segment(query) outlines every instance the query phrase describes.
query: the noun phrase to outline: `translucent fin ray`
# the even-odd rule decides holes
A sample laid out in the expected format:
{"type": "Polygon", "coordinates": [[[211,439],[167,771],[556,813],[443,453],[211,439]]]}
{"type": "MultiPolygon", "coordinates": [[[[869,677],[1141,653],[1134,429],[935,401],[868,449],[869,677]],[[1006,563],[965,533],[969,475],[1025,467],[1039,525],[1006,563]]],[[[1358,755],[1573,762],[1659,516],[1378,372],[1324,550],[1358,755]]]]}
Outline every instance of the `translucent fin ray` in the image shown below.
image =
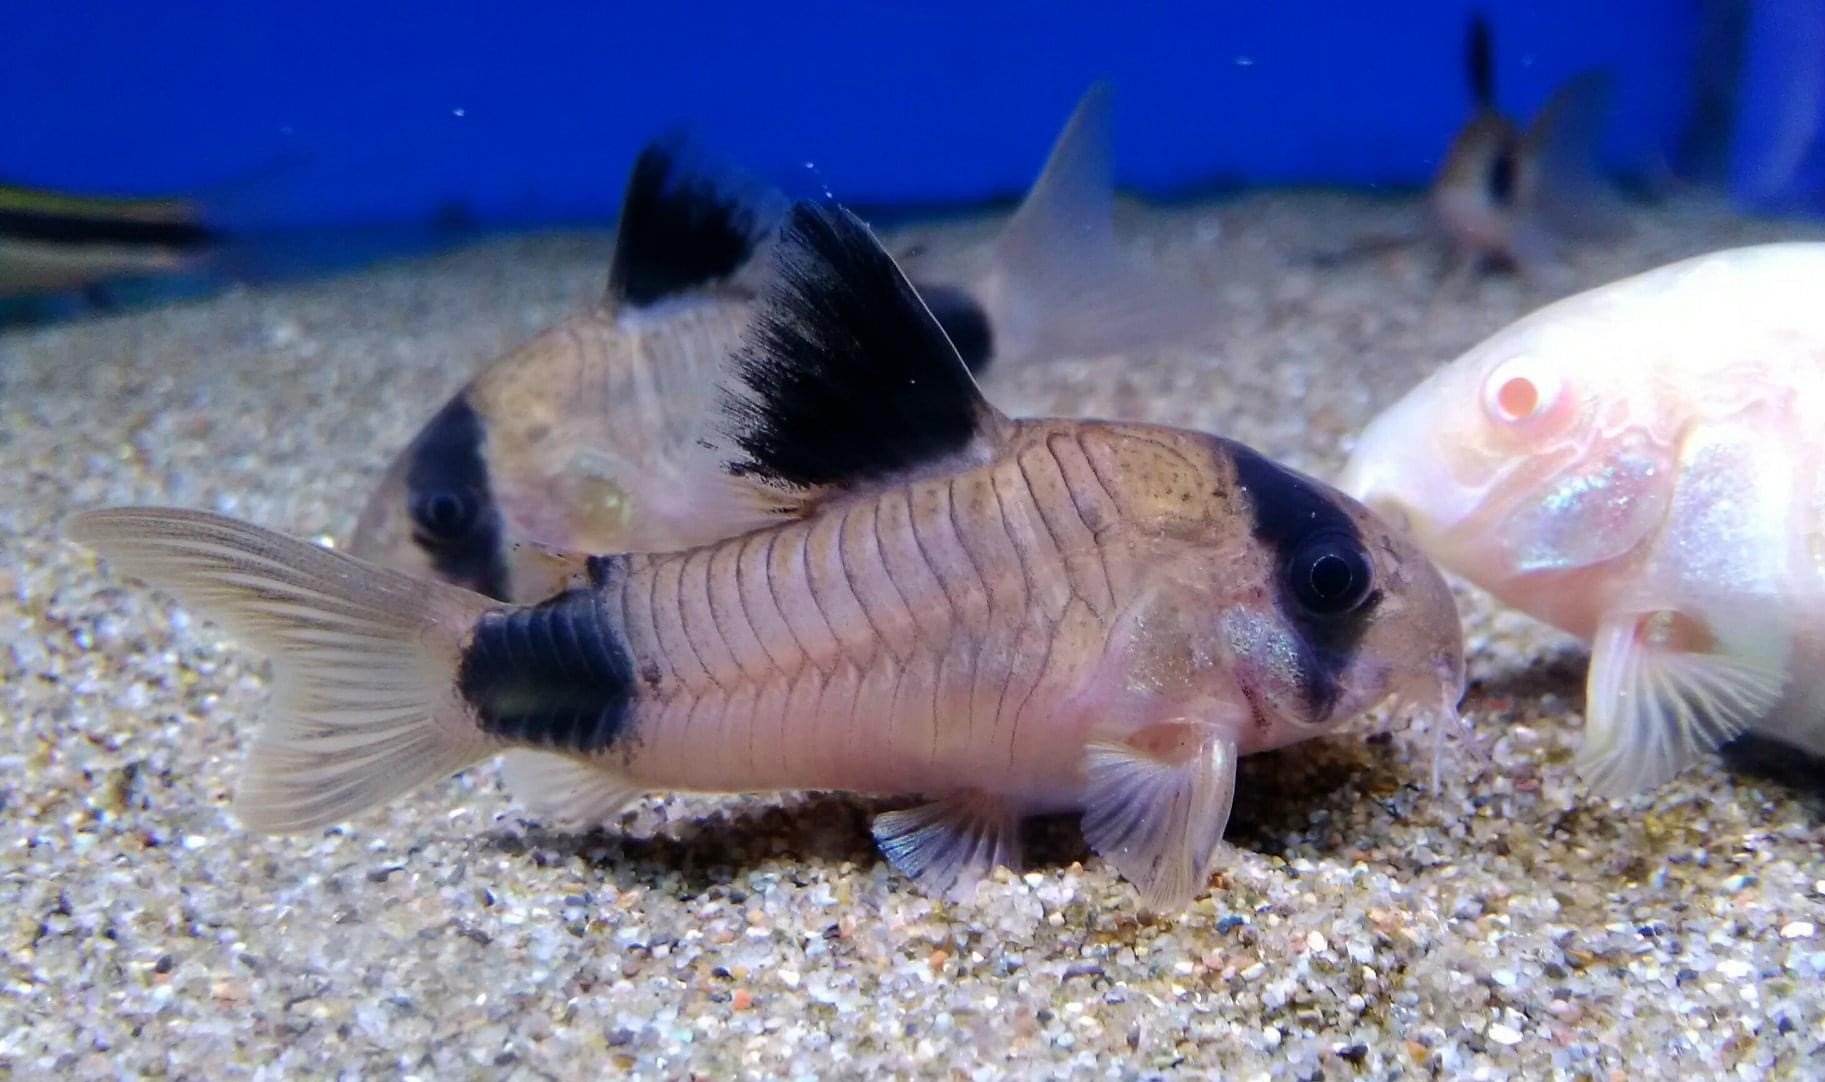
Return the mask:
{"type": "Polygon", "coordinates": [[[1086,92],[1057,139],[1038,179],[994,243],[992,268],[974,291],[989,313],[996,360],[1092,356],[1118,350],[1129,350],[1180,337],[1198,322],[1206,304],[1192,289],[1139,263],[1121,250],[1114,227],[1115,195],[1110,132],[1110,85],[1100,81],[1086,92]]]}
{"type": "Polygon", "coordinates": [[[1000,798],[972,792],[877,816],[871,830],[884,855],[895,868],[930,891],[961,901],[972,895],[977,884],[998,866],[1017,867],[1020,859],[1019,814],[1000,798]]]}
{"type": "Polygon", "coordinates": [[[1171,723],[1144,730],[1141,739],[1117,742],[1095,740],[1086,748],[1086,795],[1082,829],[1089,844],[1139,889],[1145,909],[1158,913],[1174,911],[1188,904],[1205,886],[1232,807],[1238,747],[1211,727],[1185,723],[1171,723]]]}
{"type": "Polygon", "coordinates": [[[631,786],[606,767],[564,755],[534,751],[516,750],[505,756],[503,771],[508,790],[533,818],[562,829],[586,829],[603,824],[641,797],[643,790],[631,786]]]}
{"type": "Polygon", "coordinates": [[[1785,681],[1781,673],[1745,660],[1712,653],[1689,652],[1643,640],[1640,630],[1652,614],[1624,616],[1605,621],[1594,641],[1587,687],[1587,724],[1577,764],[1595,791],[1613,797],[1648,790],[1669,780],[1696,760],[1749,728],[1778,704],[1785,681]]]}
{"type": "Polygon", "coordinates": [[[212,514],[171,509],[123,508],[81,513],[70,524],[69,536],[99,552],[120,570],[168,592],[273,658],[275,699],[248,755],[235,802],[236,814],[250,829],[294,833],[338,822],[471,764],[495,750],[453,693],[462,637],[490,601],[458,588],[416,580],[272,531],[212,514]]]}

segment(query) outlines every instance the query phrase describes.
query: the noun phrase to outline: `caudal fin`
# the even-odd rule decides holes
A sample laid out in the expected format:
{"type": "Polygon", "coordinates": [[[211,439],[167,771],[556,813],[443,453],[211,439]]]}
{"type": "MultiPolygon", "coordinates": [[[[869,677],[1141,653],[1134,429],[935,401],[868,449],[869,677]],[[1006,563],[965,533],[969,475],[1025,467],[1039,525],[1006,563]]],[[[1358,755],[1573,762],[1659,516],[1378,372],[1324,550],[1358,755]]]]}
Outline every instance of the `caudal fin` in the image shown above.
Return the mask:
{"type": "Polygon", "coordinates": [[[1139,263],[1121,250],[1115,234],[1108,83],[1098,82],[1085,93],[1057,139],[1040,176],[994,243],[993,264],[976,293],[987,307],[997,361],[1091,355],[1134,348],[1178,337],[1194,324],[1201,307],[1191,288],[1139,263]]]}
{"type": "Polygon", "coordinates": [[[80,513],[68,527],[71,538],[97,551],[120,570],[167,592],[272,657],[274,702],[248,756],[234,806],[238,818],[252,829],[276,833],[303,831],[338,822],[472,764],[498,750],[463,707],[455,689],[462,641],[477,618],[495,603],[460,588],[413,578],[262,528],[213,514],[164,508],[120,508],[80,513]]]}

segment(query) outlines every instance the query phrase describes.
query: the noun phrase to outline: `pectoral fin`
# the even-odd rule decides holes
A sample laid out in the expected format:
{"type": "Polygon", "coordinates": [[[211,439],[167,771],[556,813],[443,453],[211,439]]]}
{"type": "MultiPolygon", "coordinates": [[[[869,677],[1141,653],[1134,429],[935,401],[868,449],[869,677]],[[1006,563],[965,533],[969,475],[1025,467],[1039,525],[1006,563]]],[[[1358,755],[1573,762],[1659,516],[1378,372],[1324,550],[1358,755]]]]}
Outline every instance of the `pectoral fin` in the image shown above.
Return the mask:
{"type": "Polygon", "coordinates": [[[1172,722],[1150,727],[1121,742],[1094,741],[1086,749],[1086,795],[1082,829],[1089,844],[1139,889],[1144,907],[1151,912],[1171,912],[1189,903],[1205,886],[1231,810],[1238,752],[1235,743],[1214,726],[1185,722],[1172,722]]]}
{"type": "Polygon", "coordinates": [[[1587,723],[1578,765],[1596,791],[1613,797],[1656,787],[1684,769],[1702,752],[1708,752],[1741,733],[1779,703],[1785,676],[1773,668],[1711,651],[1709,637],[1698,620],[1675,610],[1617,615],[1605,621],[1594,640],[1587,686],[1587,723]]]}
{"type": "Polygon", "coordinates": [[[872,830],[878,845],[893,867],[932,891],[957,900],[969,897],[977,883],[999,865],[1014,867],[1019,863],[1019,813],[1004,800],[987,794],[968,792],[908,809],[883,813],[875,818],[872,830]]]}

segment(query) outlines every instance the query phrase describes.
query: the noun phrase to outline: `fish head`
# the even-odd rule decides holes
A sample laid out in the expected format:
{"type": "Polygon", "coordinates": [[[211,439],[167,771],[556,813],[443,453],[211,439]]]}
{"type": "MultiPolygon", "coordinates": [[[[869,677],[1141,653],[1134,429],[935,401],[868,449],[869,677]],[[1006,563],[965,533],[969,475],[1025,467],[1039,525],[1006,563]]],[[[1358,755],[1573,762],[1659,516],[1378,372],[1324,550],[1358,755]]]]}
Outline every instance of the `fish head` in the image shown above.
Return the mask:
{"type": "Polygon", "coordinates": [[[1525,204],[1535,180],[1533,163],[1513,122],[1492,111],[1482,111],[1463,127],[1452,143],[1430,193],[1432,212],[1439,226],[1463,250],[1500,255],[1506,254],[1514,239],[1517,208],[1525,204]]]}
{"type": "Polygon", "coordinates": [[[1658,529],[1670,505],[1676,454],[1671,403],[1649,365],[1639,364],[1641,343],[1619,341],[1601,304],[1561,302],[1512,325],[1432,375],[1372,421],[1359,437],[1341,487],[1408,532],[1437,562],[1522,609],[1576,633],[1587,622],[1604,586],[1658,529]]]}
{"type": "Polygon", "coordinates": [[[359,558],[424,578],[442,580],[497,599],[507,599],[508,543],[503,516],[492,495],[483,450],[483,424],[464,393],[452,399],[397,458],[359,516],[349,551],[359,558]]]}
{"type": "Polygon", "coordinates": [[[410,465],[410,453],[405,451],[396,457],[359,513],[353,534],[348,544],[349,553],[365,561],[423,578],[438,577],[429,551],[414,539],[414,523],[408,509],[407,473],[410,465]]]}
{"type": "Polygon", "coordinates": [[[1452,723],[1464,689],[1465,669],[1462,627],[1454,596],[1440,572],[1413,541],[1357,501],[1327,485],[1238,447],[1233,452],[1240,489],[1252,520],[1253,574],[1267,579],[1266,602],[1228,606],[1221,616],[1221,633],[1237,679],[1263,730],[1253,743],[1268,747],[1290,743],[1346,722],[1391,698],[1452,723]]]}

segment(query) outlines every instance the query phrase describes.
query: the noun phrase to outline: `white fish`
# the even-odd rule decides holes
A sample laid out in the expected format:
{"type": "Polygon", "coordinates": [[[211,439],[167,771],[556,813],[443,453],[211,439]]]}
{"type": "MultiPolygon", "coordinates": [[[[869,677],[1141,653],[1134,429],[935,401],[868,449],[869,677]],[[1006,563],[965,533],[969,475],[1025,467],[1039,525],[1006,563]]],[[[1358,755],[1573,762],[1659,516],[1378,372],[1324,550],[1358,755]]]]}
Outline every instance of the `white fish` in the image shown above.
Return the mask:
{"type": "Polygon", "coordinates": [[[1592,643],[1582,767],[1600,791],[1615,794],[1657,786],[1708,750],[1747,730],[1825,754],[1825,303],[1825,243],[1786,243],[1719,252],[1674,264],[1552,304],[1499,332],[1426,380],[1367,427],[1342,484],[1347,491],[1406,522],[1427,553],[1503,601],[1592,643]]]}

